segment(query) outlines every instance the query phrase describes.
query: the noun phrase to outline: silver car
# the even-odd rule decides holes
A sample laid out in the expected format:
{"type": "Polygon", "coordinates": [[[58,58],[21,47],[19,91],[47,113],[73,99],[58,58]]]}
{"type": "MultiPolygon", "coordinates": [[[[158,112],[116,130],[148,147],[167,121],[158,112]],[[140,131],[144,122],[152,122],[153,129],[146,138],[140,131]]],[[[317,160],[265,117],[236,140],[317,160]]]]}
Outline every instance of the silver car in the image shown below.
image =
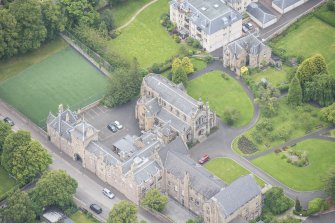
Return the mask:
{"type": "Polygon", "coordinates": [[[110,189],[105,188],[103,190],[103,194],[109,198],[112,199],[116,196],[109,190],[110,189]]]}

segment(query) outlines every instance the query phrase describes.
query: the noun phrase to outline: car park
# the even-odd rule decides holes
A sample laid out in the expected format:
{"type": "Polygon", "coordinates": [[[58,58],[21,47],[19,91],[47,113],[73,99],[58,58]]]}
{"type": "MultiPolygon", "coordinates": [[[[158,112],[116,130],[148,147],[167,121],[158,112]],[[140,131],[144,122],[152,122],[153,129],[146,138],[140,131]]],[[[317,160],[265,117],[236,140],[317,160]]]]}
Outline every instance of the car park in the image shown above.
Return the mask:
{"type": "Polygon", "coordinates": [[[110,189],[105,188],[103,190],[103,194],[109,198],[112,199],[116,196],[109,190],[110,189]]]}
{"type": "Polygon", "coordinates": [[[106,127],[114,133],[115,133],[119,130],[118,129],[115,125],[114,123],[111,123],[106,127]]]}
{"type": "Polygon", "coordinates": [[[9,118],[10,117],[5,117],[3,120],[4,122],[9,124],[10,126],[14,126],[15,125],[14,121],[9,118]]]}
{"type": "Polygon", "coordinates": [[[198,162],[199,164],[203,164],[207,162],[209,159],[209,158],[208,154],[204,154],[198,162]]]}
{"type": "Polygon", "coordinates": [[[124,127],[119,123],[121,122],[115,121],[114,124],[117,128],[118,129],[120,130],[124,127]]]}
{"type": "Polygon", "coordinates": [[[90,207],[90,209],[94,212],[98,214],[102,213],[102,209],[99,205],[95,204],[91,204],[90,207]]]}
{"type": "Polygon", "coordinates": [[[242,26],[242,30],[245,34],[246,33],[250,30],[244,25],[242,26]]]}

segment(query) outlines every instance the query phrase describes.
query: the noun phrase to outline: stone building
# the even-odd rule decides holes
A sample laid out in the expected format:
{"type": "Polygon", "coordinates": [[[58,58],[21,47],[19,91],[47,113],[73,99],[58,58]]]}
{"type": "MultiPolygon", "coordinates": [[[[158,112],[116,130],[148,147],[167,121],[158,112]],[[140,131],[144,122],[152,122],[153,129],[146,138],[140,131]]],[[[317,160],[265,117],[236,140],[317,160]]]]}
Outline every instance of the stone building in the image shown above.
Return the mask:
{"type": "Polygon", "coordinates": [[[253,1],[256,1],[254,0],[225,0],[226,4],[228,5],[235,10],[241,13],[244,13],[245,12],[248,5],[253,1]]]}
{"type": "Polygon", "coordinates": [[[246,66],[253,68],[257,67],[261,67],[268,64],[270,62],[271,54],[271,48],[267,46],[261,41],[253,35],[251,34],[241,38],[227,45],[223,50],[223,66],[228,67],[239,75],[241,67],[246,66]]]}
{"type": "Polygon", "coordinates": [[[277,11],[282,14],[286,13],[292,10],[308,1],[309,0],[272,0],[272,7],[277,11]]]}
{"type": "MultiPolygon", "coordinates": [[[[183,36],[187,35],[197,39],[205,50],[211,52],[241,37],[242,33],[242,17],[240,13],[229,6],[228,6],[226,2],[219,0],[172,0],[170,3],[170,18],[171,22],[176,24],[178,31],[183,34],[183,36]]],[[[231,0],[231,5],[235,6],[235,2],[231,0]]],[[[248,2],[248,0],[241,0],[240,2],[248,2]]],[[[236,6],[238,8],[243,7],[238,4],[236,6]]],[[[242,4],[244,9],[244,3],[240,3],[242,4]]]]}
{"type": "Polygon", "coordinates": [[[133,136],[127,135],[117,141],[110,147],[105,146],[99,139],[98,130],[84,120],[78,119],[77,115],[69,109],[64,110],[60,105],[58,115],[49,114],[47,121],[47,129],[51,142],[64,152],[74,159],[81,161],[82,166],[94,173],[102,180],[118,190],[134,203],[139,204],[141,199],[149,189],[156,188],[176,200],[186,208],[196,214],[204,217],[205,223],[227,223],[237,219],[251,220],[257,217],[261,210],[261,190],[251,175],[242,177],[229,185],[214,176],[204,168],[189,157],[187,144],[172,129],[172,123],[159,123],[147,131],[142,132],[141,136],[133,136]]]}
{"type": "Polygon", "coordinates": [[[204,103],[200,98],[198,102],[187,94],[182,84],[178,85],[175,84],[158,74],[148,74],[143,80],[141,88],[141,95],[137,102],[135,110],[136,119],[138,119],[140,128],[147,131],[153,128],[153,126],[159,123],[170,123],[172,130],[178,134],[186,143],[194,143],[203,141],[210,133],[211,129],[217,127],[218,125],[216,114],[210,110],[208,102],[204,103]]]}

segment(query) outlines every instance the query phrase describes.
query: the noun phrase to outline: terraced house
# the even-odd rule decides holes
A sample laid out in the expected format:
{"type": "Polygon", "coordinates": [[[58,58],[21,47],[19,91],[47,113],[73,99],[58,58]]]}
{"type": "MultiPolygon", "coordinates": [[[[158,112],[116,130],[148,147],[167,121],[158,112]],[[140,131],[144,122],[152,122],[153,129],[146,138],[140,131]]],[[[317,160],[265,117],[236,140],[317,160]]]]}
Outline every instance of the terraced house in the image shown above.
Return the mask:
{"type": "Polygon", "coordinates": [[[185,143],[194,143],[205,140],[210,133],[212,129],[218,126],[218,123],[215,112],[211,111],[208,102],[204,103],[200,98],[198,102],[187,94],[182,84],[177,85],[158,74],[148,74],[143,80],[141,88],[141,95],[137,102],[135,110],[136,119],[138,119],[140,128],[148,131],[158,124],[170,123],[172,130],[181,137],[185,143]]]}
{"type": "Polygon", "coordinates": [[[211,52],[242,36],[242,16],[237,10],[244,11],[249,1],[245,0],[238,1],[228,0],[227,2],[219,0],[172,0],[170,3],[170,20],[177,25],[177,29],[184,35],[187,35],[199,40],[204,49],[211,52]]]}
{"type": "Polygon", "coordinates": [[[159,123],[139,136],[133,136],[127,135],[117,141],[111,146],[106,146],[99,138],[99,131],[83,119],[79,119],[77,115],[69,109],[64,110],[60,105],[58,115],[49,114],[47,121],[47,129],[50,141],[62,151],[74,159],[81,161],[82,166],[94,173],[102,180],[121,192],[134,203],[139,204],[141,199],[150,188],[156,188],[173,198],[186,208],[196,214],[204,217],[206,223],[227,223],[237,219],[251,220],[258,216],[261,210],[261,190],[251,175],[244,176],[229,185],[214,176],[204,168],[189,157],[188,148],[180,136],[173,131],[171,122],[159,123]]]}

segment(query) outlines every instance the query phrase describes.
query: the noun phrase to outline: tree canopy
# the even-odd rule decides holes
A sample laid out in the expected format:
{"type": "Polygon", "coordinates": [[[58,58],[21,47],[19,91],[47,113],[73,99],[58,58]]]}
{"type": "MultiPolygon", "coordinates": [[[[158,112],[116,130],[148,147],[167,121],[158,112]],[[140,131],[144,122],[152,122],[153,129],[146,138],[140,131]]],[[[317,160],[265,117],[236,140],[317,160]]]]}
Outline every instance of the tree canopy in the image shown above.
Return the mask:
{"type": "Polygon", "coordinates": [[[265,208],[269,210],[272,214],[278,215],[284,212],[293,206],[293,201],[292,201],[283,194],[283,188],[273,187],[265,193],[265,197],[264,204],[265,208]]]}
{"type": "Polygon", "coordinates": [[[137,222],[137,209],[136,205],[125,200],[124,200],[116,204],[115,204],[109,214],[107,221],[107,223],[132,223],[137,222]]]}
{"type": "Polygon", "coordinates": [[[168,197],[164,195],[161,194],[159,190],[155,188],[148,191],[142,200],[142,204],[149,207],[151,209],[161,212],[164,208],[166,205],[168,201],[168,197]]]}
{"type": "Polygon", "coordinates": [[[2,217],[4,220],[4,222],[27,223],[36,221],[35,220],[36,216],[30,199],[27,193],[26,192],[22,192],[18,190],[11,194],[7,200],[7,206],[3,211],[2,217]]]}
{"type": "Polygon", "coordinates": [[[322,109],[321,112],[324,119],[331,123],[335,124],[335,103],[334,103],[329,106],[322,109]]]}
{"type": "Polygon", "coordinates": [[[175,73],[172,74],[172,81],[177,84],[178,84],[182,83],[184,86],[185,87],[187,86],[188,78],[184,68],[181,66],[179,66],[175,72],[175,73]]]}
{"type": "Polygon", "coordinates": [[[294,77],[291,82],[290,85],[288,93],[288,102],[290,105],[297,106],[302,104],[302,91],[300,83],[298,78],[296,77],[294,77]]]}
{"type": "Polygon", "coordinates": [[[72,199],[78,185],[76,181],[63,170],[51,170],[53,171],[46,172],[40,179],[36,184],[35,188],[31,192],[31,198],[34,203],[37,213],[41,213],[43,207],[47,206],[54,205],[64,208],[72,203],[72,199]]]}
{"type": "Polygon", "coordinates": [[[4,8],[0,8],[0,28],[1,26],[0,33],[0,58],[13,56],[17,53],[18,43],[18,34],[16,30],[16,27],[17,23],[15,18],[8,10],[4,8]]]}
{"type": "Polygon", "coordinates": [[[3,145],[7,136],[12,133],[12,131],[10,125],[2,121],[0,121],[0,156],[2,152],[3,145]]]}
{"type": "Polygon", "coordinates": [[[324,179],[325,185],[325,192],[326,192],[328,196],[332,198],[333,202],[335,202],[335,168],[333,168],[333,170],[332,168],[328,174],[328,176],[324,179]]]}

